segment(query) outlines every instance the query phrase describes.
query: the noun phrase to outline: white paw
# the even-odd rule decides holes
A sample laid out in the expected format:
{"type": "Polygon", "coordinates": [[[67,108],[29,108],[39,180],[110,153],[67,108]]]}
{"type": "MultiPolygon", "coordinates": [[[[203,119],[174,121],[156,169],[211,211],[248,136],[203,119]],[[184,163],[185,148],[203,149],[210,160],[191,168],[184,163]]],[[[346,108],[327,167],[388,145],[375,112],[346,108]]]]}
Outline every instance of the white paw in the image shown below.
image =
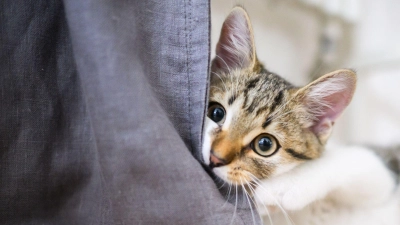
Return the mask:
{"type": "Polygon", "coordinates": [[[310,198],[310,194],[305,186],[296,180],[290,179],[272,178],[261,182],[261,186],[257,187],[254,196],[261,213],[267,209],[271,209],[273,208],[277,211],[281,210],[280,207],[284,210],[292,211],[299,210],[303,208],[313,201],[314,199],[310,198]]]}

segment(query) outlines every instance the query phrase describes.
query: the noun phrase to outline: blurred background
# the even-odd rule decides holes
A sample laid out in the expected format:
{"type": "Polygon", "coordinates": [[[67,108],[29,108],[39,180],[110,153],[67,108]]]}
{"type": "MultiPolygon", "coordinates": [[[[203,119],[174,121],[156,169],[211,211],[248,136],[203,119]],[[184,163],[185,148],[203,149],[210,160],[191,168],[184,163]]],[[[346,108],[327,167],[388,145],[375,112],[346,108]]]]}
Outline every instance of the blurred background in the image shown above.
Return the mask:
{"type": "MultiPolygon", "coordinates": [[[[400,143],[400,1],[396,0],[252,0],[211,0],[212,32],[212,51],[214,51],[223,21],[230,11],[232,7],[239,4],[245,7],[249,14],[254,28],[256,48],[259,59],[268,69],[280,75],[296,85],[303,85],[323,74],[341,68],[351,68],[356,70],[358,75],[358,84],[356,93],[350,106],[336,124],[332,138],[332,142],[370,144],[387,146],[400,143]]],[[[216,52],[212,52],[213,58],[216,52]]]]}

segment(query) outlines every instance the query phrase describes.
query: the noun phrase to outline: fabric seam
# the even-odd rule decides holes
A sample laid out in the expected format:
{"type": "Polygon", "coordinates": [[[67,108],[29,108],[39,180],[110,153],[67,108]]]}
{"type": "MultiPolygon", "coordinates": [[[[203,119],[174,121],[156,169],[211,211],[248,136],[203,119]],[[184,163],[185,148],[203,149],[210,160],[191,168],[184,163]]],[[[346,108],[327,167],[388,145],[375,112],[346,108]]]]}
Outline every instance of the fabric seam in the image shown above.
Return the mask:
{"type": "MultiPolygon", "coordinates": [[[[192,33],[191,15],[190,11],[191,5],[191,0],[185,2],[185,14],[185,21],[186,27],[185,25],[186,41],[186,54],[187,52],[186,63],[187,78],[188,88],[188,108],[189,120],[191,121],[193,120],[191,107],[192,107],[191,100],[192,95],[191,91],[190,72],[190,61],[192,57],[191,54],[191,48],[192,50],[191,43],[191,31],[192,33]]],[[[189,122],[189,134],[190,146],[192,154],[194,153],[195,149],[193,143],[193,133],[192,135],[193,129],[189,122]]]]}

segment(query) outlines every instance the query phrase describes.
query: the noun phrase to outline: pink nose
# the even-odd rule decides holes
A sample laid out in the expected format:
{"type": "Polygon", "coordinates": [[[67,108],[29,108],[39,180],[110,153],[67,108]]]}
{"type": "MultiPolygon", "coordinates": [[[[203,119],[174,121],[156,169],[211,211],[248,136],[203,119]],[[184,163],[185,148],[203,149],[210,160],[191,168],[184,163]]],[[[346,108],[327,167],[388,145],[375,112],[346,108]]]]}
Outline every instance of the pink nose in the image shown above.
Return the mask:
{"type": "Polygon", "coordinates": [[[212,168],[222,166],[226,164],[224,160],[219,158],[212,153],[210,155],[210,166],[209,164],[210,168],[212,168]]]}

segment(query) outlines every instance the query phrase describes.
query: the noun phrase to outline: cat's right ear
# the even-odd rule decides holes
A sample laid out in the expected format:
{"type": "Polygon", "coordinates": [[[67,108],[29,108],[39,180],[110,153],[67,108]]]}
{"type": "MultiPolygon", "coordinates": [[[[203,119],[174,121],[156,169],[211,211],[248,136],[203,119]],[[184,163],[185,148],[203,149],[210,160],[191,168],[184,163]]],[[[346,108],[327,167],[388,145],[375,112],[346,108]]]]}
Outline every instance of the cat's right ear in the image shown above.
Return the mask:
{"type": "Polygon", "coordinates": [[[348,106],[353,96],[356,86],[356,75],[355,71],[343,69],[344,70],[338,70],[323,76],[304,87],[297,92],[297,97],[303,105],[308,113],[309,116],[312,120],[308,127],[319,139],[321,143],[325,143],[330,135],[333,125],[338,117],[342,114],[343,110],[348,106]]]}
{"type": "Polygon", "coordinates": [[[224,22],[221,31],[220,38],[216,46],[216,56],[212,63],[211,70],[214,72],[220,71],[227,72],[237,68],[244,69],[253,69],[256,65],[256,56],[253,33],[250,21],[248,15],[244,9],[240,7],[235,7],[228,16],[224,22]]]}

